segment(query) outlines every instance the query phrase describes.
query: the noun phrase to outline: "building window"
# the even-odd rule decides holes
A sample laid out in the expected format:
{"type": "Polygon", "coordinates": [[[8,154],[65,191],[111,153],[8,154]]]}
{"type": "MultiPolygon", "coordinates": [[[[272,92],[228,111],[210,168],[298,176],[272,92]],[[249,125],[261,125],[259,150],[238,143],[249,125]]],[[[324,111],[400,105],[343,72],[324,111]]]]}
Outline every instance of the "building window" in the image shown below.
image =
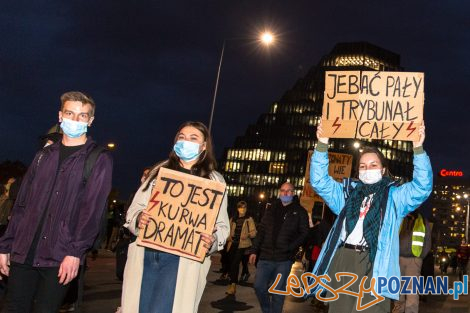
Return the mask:
{"type": "Polygon", "coordinates": [[[270,162],[269,167],[269,173],[276,174],[282,174],[286,173],[286,169],[287,167],[285,163],[281,162],[270,162]]]}

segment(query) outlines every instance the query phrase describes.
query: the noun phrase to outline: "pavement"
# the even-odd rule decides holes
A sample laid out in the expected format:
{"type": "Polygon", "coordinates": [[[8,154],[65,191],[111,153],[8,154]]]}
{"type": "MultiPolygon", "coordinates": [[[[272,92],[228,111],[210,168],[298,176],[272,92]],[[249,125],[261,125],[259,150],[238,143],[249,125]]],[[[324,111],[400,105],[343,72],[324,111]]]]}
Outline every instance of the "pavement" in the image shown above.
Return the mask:
{"type": "MultiPolygon", "coordinates": [[[[83,302],[79,311],[83,313],[113,313],[120,304],[121,282],[115,276],[115,258],[112,252],[101,249],[96,260],[88,259],[88,269],[85,275],[85,282],[83,302]]],[[[227,288],[226,282],[218,281],[220,265],[219,256],[217,253],[213,258],[212,266],[208,276],[208,281],[199,308],[199,313],[230,313],[235,312],[260,313],[261,311],[253,289],[253,283],[256,269],[250,265],[251,276],[246,284],[237,286],[236,296],[227,296],[225,292],[227,288]]],[[[470,313],[470,300],[468,295],[461,295],[459,300],[453,300],[452,296],[440,295],[429,295],[426,302],[420,302],[420,311],[428,313],[470,313]]],[[[288,295],[284,307],[283,313],[319,313],[328,312],[325,307],[312,306],[309,299],[305,301],[288,295]]],[[[300,263],[296,263],[293,268],[293,273],[301,271],[300,263]]],[[[457,276],[450,273],[449,278],[451,285],[457,276]]]]}

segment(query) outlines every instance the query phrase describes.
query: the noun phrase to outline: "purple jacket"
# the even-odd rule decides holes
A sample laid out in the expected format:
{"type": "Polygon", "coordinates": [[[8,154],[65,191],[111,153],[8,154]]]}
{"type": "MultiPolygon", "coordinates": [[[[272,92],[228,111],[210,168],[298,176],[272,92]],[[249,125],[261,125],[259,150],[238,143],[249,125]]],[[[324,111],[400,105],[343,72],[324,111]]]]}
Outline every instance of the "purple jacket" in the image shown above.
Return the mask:
{"type": "Polygon", "coordinates": [[[59,153],[59,143],[48,146],[37,153],[24,178],[16,201],[12,210],[12,217],[5,234],[0,240],[0,253],[10,253],[10,259],[15,262],[24,263],[42,216],[49,199],[49,207],[45,216],[41,235],[37,247],[33,265],[40,267],[58,267],[65,256],[74,256],[83,259],[86,251],[91,247],[99,231],[107,197],[111,189],[112,171],[112,158],[109,152],[102,152],[97,159],[90,176],[85,186],[83,179],[83,172],[86,155],[97,145],[89,136],[84,146],[62,162],[58,169],[59,153]]]}

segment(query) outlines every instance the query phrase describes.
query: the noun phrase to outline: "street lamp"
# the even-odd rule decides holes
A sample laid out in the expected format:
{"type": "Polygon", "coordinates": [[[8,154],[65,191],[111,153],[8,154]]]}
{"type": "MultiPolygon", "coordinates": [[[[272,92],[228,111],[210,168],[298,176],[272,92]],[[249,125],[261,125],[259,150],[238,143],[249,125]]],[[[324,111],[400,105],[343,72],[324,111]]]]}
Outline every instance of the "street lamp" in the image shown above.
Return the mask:
{"type": "Polygon", "coordinates": [[[265,32],[261,34],[260,39],[263,44],[267,45],[271,45],[274,41],[275,39],[272,33],[268,31],[265,31],[265,32]]]}
{"type": "Polygon", "coordinates": [[[107,144],[108,149],[110,150],[114,150],[116,148],[116,144],[112,142],[111,142],[107,144]]]}
{"type": "MultiPolygon", "coordinates": [[[[467,202],[466,216],[465,231],[465,239],[467,245],[469,243],[468,238],[469,220],[470,202],[470,200],[467,194],[465,193],[464,192],[463,197],[467,202]]],[[[462,197],[459,195],[455,196],[460,200],[462,197]]]]}
{"type": "MultiPolygon", "coordinates": [[[[228,39],[224,39],[220,56],[217,74],[216,78],[216,82],[214,92],[209,122],[208,129],[210,134],[211,132],[214,112],[215,108],[216,100],[218,89],[221,68],[223,61],[224,54],[226,42],[228,40],[230,40],[230,38],[228,39]]],[[[265,31],[265,32],[259,35],[259,41],[266,46],[269,46],[275,42],[275,37],[271,32],[267,31],[265,31]]]]}

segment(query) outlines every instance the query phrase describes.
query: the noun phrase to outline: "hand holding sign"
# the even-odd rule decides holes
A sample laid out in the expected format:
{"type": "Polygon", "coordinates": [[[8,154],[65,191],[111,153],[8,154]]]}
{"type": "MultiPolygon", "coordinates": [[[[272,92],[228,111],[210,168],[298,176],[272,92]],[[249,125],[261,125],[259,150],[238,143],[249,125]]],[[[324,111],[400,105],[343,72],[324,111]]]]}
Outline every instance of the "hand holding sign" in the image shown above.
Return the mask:
{"type": "Polygon", "coordinates": [[[147,210],[143,210],[139,215],[138,220],[138,227],[139,229],[143,229],[149,222],[150,218],[150,215],[148,211],[147,210]]]}
{"type": "Polygon", "coordinates": [[[323,132],[322,122],[321,119],[317,127],[317,131],[316,133],[318,141],[319,141],[325,144],[328,144],[329,140],[329,138],[328,137],[324,137],[323,132]]]}
{"type": "Polygon", "coordinates": [[[215,240],[215,239],[214,235],[204,234],[206,233],[200,233],[201,239],[204,243],[204,249],[205,247],[208,251],[210,249],[215,240]]]}
{"type": "Polygon", "coordinates": [[[418,131],[419,139],[417,141],[413,141],[413,147],[416,148],[422,146],[424,142],[425,138],[425,129],[424,120],[422,124],[419,128],[418,131]]]}
{"type": "Polygon", "coordinates": [[[139,221],[140,230],[137,244],[202,262],[204,258],[216,239],[213,232],[218,212],[224,196],[226,186],[222,183],[164,168],[161,168],[157,177],[155,186],[146,208],[141,214],[139,221]]]}

